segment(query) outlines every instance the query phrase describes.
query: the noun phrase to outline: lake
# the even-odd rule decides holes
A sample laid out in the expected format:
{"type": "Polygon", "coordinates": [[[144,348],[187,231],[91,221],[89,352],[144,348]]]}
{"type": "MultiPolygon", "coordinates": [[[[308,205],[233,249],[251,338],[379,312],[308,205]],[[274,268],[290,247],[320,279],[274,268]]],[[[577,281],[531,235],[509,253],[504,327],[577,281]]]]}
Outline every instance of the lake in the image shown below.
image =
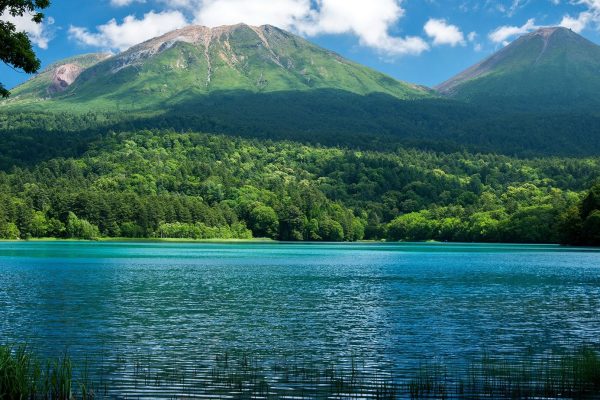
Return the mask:
{"type": "Polygon", "coordinates": [[[457,366],[481,356],[482,352],[506,356],[571,349],[586,344],[600,346],[600,252],[590,249],[577,249],[554,246],[459,244],[223,244],[102,242],[0,242],[0,342],[11,344],[25,343],[44,356],[54,357],[68,351],[76,362],[86,359],[93,365],[99,365],[111,383],[107,395],[136,397],[175,397],[178,385],[142,384],[136,379],[141,364],[150,371],[167,371],[171,367],[184,374],[210,369],[215,360],[225,354],[247,354],[267,365],[289,361],[344,366],[357,361],[365,370],[402,379],[424,363],[439,362],[457,366]]]}

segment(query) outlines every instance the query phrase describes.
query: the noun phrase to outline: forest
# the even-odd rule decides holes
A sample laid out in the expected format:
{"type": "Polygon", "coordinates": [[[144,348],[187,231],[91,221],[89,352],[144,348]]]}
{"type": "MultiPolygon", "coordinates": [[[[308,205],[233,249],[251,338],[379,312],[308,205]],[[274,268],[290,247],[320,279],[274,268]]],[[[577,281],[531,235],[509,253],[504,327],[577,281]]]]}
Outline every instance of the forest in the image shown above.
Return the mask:
{"type": "Polygon", "coordinates": [[[596,182],[600,159],[592,158],[543,157],[527,159],[496,155],[463,152],[445,153],[400,147],[387,151],[364,150],[292,142],[168,130],[134,130],[130,131],[63,135],[44,134],[36,142],[20,132],[3,131],[5,149],[0,176],[0,237],[5,239],[56,238],[111,238],[241,239],[266,238],[285,241],[430,240],[442,241],[600,244],[600,187],[596,182]],[[17,140],[28,142],[34,146],[53,142],[54,152],[35,152],[35,158],[29,157],[28,146],[9,146],[17,140]]]}

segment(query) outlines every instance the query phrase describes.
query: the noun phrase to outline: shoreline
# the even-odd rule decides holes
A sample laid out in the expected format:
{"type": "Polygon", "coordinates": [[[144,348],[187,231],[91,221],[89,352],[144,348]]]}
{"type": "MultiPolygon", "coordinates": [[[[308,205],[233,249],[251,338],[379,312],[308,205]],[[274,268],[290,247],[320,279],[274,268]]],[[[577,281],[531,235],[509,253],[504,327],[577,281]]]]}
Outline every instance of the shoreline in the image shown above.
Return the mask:
{"type": "Polygon", "coordinates": [[[583,250],[588,249],[596,250],[600,249],[599,247],[587,246],[576,246],[557,243],[525,243],[503,242],[443,242],[432,240],[411,242],[407,241],[363,240],[351,242],[296,241],[282,241],[266,238],[238,239],[197,239],[175,238],[106,238],[86,239],[64,238],[46,237],[48,238],[12,239],[0,239],[0,243],[42,243],[46,242],[50,243],[54,242],[73,243],[177,243],[200,244],[278,244],[303,245],[386,245],[439,246],[513,246],[520,247],[531,246],[555,248],[575,249],[579,249],[583,250]]]}

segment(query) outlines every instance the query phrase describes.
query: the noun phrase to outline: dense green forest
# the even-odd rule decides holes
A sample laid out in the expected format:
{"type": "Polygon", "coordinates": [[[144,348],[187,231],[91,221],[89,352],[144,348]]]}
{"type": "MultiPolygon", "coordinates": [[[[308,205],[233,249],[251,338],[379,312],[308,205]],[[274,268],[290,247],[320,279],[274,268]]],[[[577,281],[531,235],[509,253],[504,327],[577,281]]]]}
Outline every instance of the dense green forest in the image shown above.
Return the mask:
{"type": "Polygon", "coordinates": [[[597,186],[588,194],[597,177],[600,160],[561,158],[521,159],[504,156],[459,152],[450,154],[400,148],[389,152],[349,149],[197,133],[181,133],[170,130],[140,130],[122,133],[109,132],[55,137],[63,145],[54,147],[63,153],[28,159],[25,152],[5,151],[0,181],[0,237],[7,239],[46,237],[74,238],[121,237],[183,238],[199,239],[264,237],[282,240],[352,241],[364,239],[534,242],[572,242],[591,244],[587,236],[597,231],[600,218],[600,190],[597,186]]]}
{"type": "Polygon", "coordinates": [[[437,99],[402,101],[388,95],[378,93],[362,96],[338,90],[317,90],[309,92],[283,92],[269,93],[227,92],[198,97],[194,100],[172,106],[166,105],[159,111],[130,110],[125,104],[121,108],[102,109],[86,112],[57,112],[43,111],[46,103],[39,103],[40,111],[12,111],[0,112],[0,130],[8,142],[2,144],[2,155],[25,149],[17,146],[25,142],[36,147],[37,152],[27,152],[30,157],[61,151],[49,142],[54,138],[83,141],[111,130],[119,132],[149,129],[172,129],[178,132],[194,131],[215,133],[262,139],[291,140],[308,144],[357,148],[380,151],[400,147],[412,147],[430,151],[452,152],[466,150],[473,153],[492,153],[523,157],[541,157],[551,155],[566,157],[584,157],[597,155],[600,151],[600,116],[594,112],[573,111],[531,112],[504,111],[493,108],[481,108],[451,100],[437,99]]]}

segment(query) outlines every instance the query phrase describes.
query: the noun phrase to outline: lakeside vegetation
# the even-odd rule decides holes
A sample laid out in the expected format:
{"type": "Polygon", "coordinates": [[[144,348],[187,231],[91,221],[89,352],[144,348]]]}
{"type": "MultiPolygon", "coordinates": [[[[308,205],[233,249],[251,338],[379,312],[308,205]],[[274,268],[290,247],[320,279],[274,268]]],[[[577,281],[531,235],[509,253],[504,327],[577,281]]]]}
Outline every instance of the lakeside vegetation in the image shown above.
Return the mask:
{"type": "MultiPolygon", "coordinates": [[[[353,357],[349,365],[296,360],[266,363],[248,354],[219,354],[208,364],[185,369],[176,365],[156,367],[147,359],[136,360],[128,380],[149,395],[158,394],[166,387],[174,396],[204,395],[244,399],[256,396],[272,399],[282,398],[317,399],[335,396],[380,399],[394,399],[399,397],[415,399],[510,398],[555,398],[588,399],[600,395],[600,355],[593,348],[581,348],[573,352],[541,357],[527,355],[516,358],[493,357],[486,354],[464,368],[451,368],[440,363],[426,363],[404,376],[396,376],[389,371],[371,371],[353,357]]],[[[25,347],[14,348],[0,345],[0,399],[46,399],[61,400],[101,398],[118,394],[120,384],[101,372],[111,370],[110,366],[95,366],[91,363],[79,366],[66,354],[52,360],[41,360],[25,347]]],[[[127,360],[117,360],[121,364],[127,364],[127,360]]]]}
{"type": "MultiPolygon", "coordinates": [[[[596,182],[600,161],[595,158],[581,159],[559,158],[523,159],[497,155],[458,153],[447,154],[409,149],[381,152],[302,145],[297,143],[242,139],[216,135],[155,130],[119,133],[110,132],[91,141],[79,156],[58,157],[0,171],[0,239],[24,239],[45,237],[90,239],[104,237],[196,239],[249,239],[255,237],[293,241],[420,240],[497,242],[597,244],[599,240],[600,201],[597,186],[588,197],[589,188],[596,182]]],[[[16,166],[19,154],[3,154],[16,166]]]]}

